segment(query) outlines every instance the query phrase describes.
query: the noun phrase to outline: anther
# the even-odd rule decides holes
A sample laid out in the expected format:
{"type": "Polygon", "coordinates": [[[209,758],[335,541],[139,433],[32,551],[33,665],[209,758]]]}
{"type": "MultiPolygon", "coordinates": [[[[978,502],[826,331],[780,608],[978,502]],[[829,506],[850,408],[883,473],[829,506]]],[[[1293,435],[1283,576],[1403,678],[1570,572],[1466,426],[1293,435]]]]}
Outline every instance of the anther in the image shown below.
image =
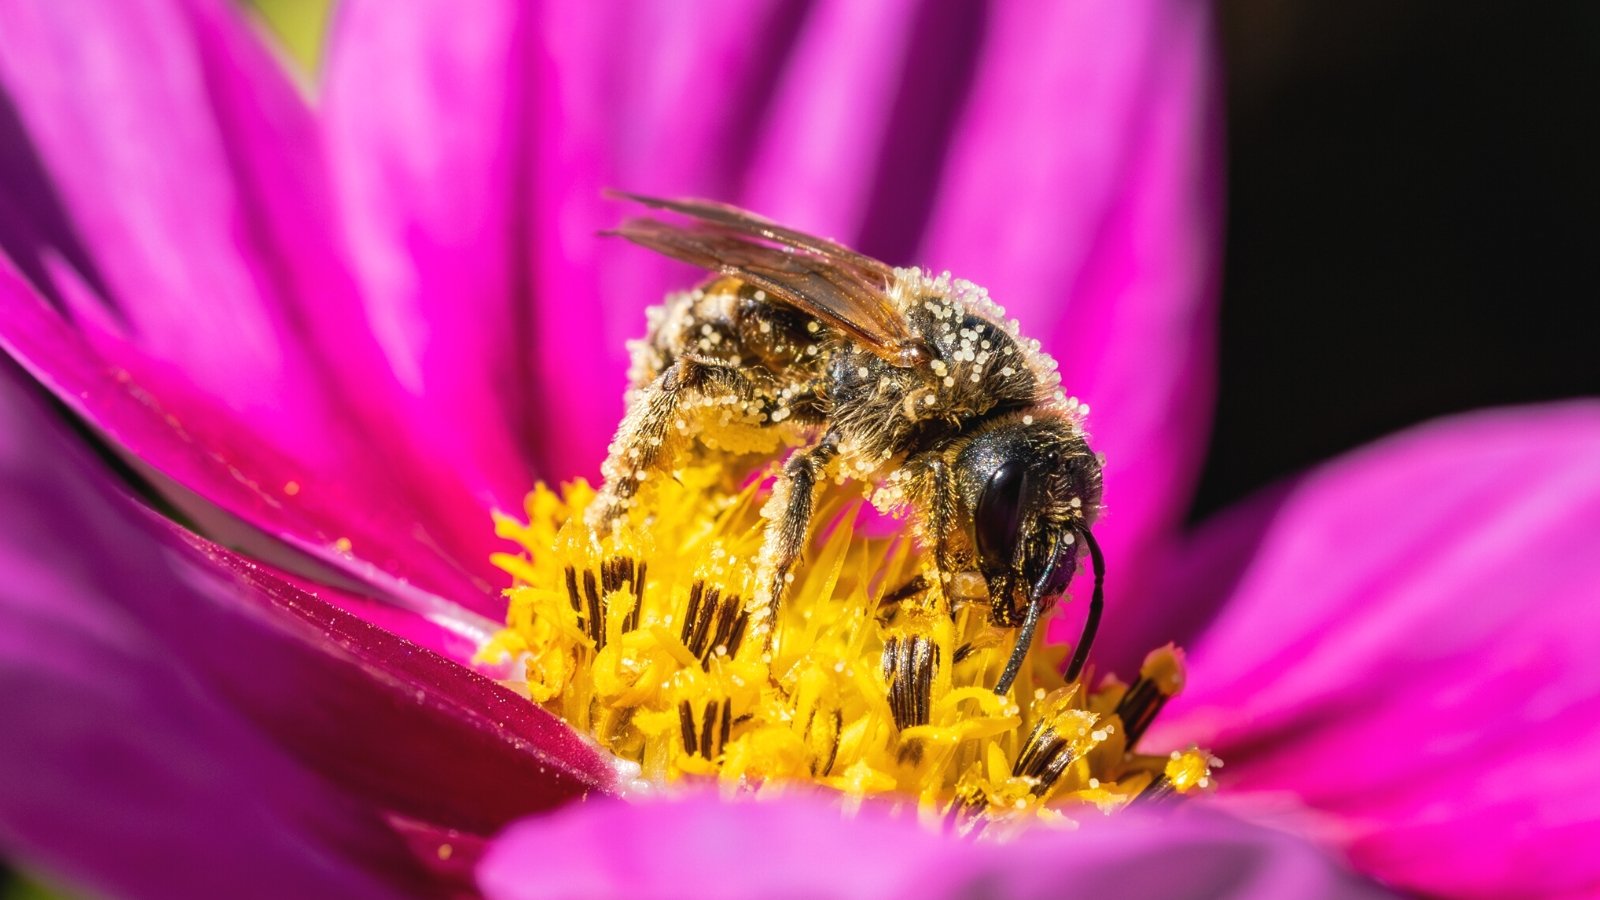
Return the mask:
{"type": "Polygon", "coordinates": [[[1127,689],[1114,712],[1124,724],[1127,746],[1131,750],[1148,728],[1167,701],[1182,690],[1185,680],[1182,651],[1170,644],[1148,654],[1141,667],[1139,678],[1127,689]]]}
{"type": "Polygon", "coordinates": [[[749,624],[750,614],[744,607],[743,599],[733,594],[723,597],[719,589],[698,579],[691,587],[685,619],[680,630],[680,638],[693,655],[701,660],[702,668],[709,669],[711,657],[718,655],[719,647],[729,658],[737,653],[749,624]]]}
{"type": "Polygon", "coordinates": [[[933,680],[940,663],[940,651],[935,642],[923,636],[916,635],[905,638],[891,637],[885,642],[882,657],[883,672],[888,684],[888,699],[896,725],[900,730],[929,723],[931,709],[933,680]]]}

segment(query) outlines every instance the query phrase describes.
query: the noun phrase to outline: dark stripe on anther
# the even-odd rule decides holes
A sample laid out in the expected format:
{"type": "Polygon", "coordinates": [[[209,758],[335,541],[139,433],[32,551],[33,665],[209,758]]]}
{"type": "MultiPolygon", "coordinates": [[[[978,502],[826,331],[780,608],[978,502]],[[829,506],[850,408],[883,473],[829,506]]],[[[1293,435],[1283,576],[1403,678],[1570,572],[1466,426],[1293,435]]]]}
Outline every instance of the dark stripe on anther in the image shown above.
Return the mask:
{"type": "Polygon", "coordinates": [[[702,601],[705,587],[704,582],[696,580],[691,587],[686,614],[680,630],[680,638],[686,646],[690,644],[702,601]]]}
{"type": "Polygon", "coordinates": [[[686,752],[690,754],[697,753],[697,744],[692,711],[688,701],[681,701],[679,707],[681,732],[686,752]]]}
{"type": "Polygon", "coordinates": [[[587,628],[589,636],[594,643],[596,651],[604,648],[606,630],[601,596],[593,572],[585,569],[583,580],[584,593],[587,600],[588,614],[587,628]]]}
{"type": "Polygon", "coordinates": [[[1031,792],[1040,797],[1051,788],[1074,759],[1075,755],[1069,742],[1058,735],[1054,728],[1041,721],[1035,725],[1022,752],[1014,766],[1013,776],[1033,778],[1035,781],[1031,792]]]}
{"type": "Polygon", "coordinates": [[[706,586],[704,582],[697,581],[691,588],[686,616],[679,635],[688,649],[707,670],[719,646],[731,657],[737,651],[748,625],[749,615],[743,608],[743,600],[737,595],[722,596],[718,588],[706,586]]]}
{"type": "Polygon", "coordinates": [[[647,566],[645,562],[639,561],[633,574],[632,585],[634,597],[634,605],[624,625],[624,631],[629,632],[636,630],[639,626],[643,605],[647,566]]]}
{"type": "Polygon", "coordinates": [[[694,629],[689,641],[689,647],[694,654],[704,660],[704,652],[712,621],[717,610],[720,592],[716,587],[708,587],[706,591],[694,624],[694,629]]]}
{"type": "Polygon", "coordinates": [[[714,729],[716,722],[717,710],[719,705],[717,701],[708,701],[704,709],[700,747],[700,754],[707,759],[712,759],[716,754],[717,748],[713,743],[714,729]]]}
{"type": "Polygon", "coordinates": [[[1168,699],[1151,679],[1141,677],[1127,690],[1115,711],[1124,725],[1127,747],[1130,751],[1152,723],[1168,699]]]}
{"type": "Polygon", "coordinates": [[[1164,774],[1160,774],[1135,797],[1133,803],[1141,805],[1150,804],[1160,804],[1175,796],[1175,789],[1169,778],[1164,774]]]}
{"type": "Polygon", "coordinates": [[[742,609],[742,603],[741,608],[735,620],[732,631],[727,640],[727,651],[730,657],[736,653],[740,646],[749,622],[749,611],[742,609]]]}
{"type": "Polygon", "coordinates": [[[897,726],[900,730],[928,723],[931,711],[932,682],[940,662],[938,646],[927,638],[920,636],[905,638],[891,637],[885,643],[883,654],[883,670],[888,682],[888,700],[897,726]]]}
{"type": "Polygon", "coordinates": [[[645,566],[641,563],[637,563],[630,557],[617,556],[606,560],[601,567],[601,590],[604,598],[627,587],[633,596],[633,606],[621,621],[621,630],[626,633],[637,629],[643,604],[645,566]]]}
{"type": "Polygon", "coordinates": [[[570,602],[574,612],[578,614],[581,628],[582,612],[582,602],[577,585],[575,568],[567,566],[564,573],[570,602]]]}

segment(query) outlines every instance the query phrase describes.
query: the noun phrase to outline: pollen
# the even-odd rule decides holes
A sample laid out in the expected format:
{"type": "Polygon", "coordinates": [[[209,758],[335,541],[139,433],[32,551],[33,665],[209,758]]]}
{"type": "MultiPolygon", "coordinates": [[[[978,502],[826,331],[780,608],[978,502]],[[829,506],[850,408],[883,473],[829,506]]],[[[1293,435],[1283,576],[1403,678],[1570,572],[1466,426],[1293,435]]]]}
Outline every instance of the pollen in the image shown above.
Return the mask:
{"type": "Polygon", "coordinates": [[[479,653],[484,662],[519,664],[526,695],[659,786],[714,784],[729,793],[763,797],[787,791],[832,791],[848,811],[872,798],[891,801],[935,827],[992,839],[1035,822],[1058,826],[1113,812],[1132,803],[1209,790],[1217,761],[1197,748],[1149,754],[1137,745],[1160,707],[1183,687],[1183,655],[1173,646],[1152,652],[1132,685],[1108,677],[1067,682],[1061,675],[1070,647],[1046,645],[1040,635],[1007,694],[993,692],[1011,650],[1015,632],[989,624],[989,602],[941,577],[906,534],[856,529],[860,491],[829,484],[819,494],[816,532],[777,611],[757,600],[765,483],[729,492],[717,470],[699,466],[650,480],[623,525],[597,537],[583,523],[596,491],[583,481],[530,493],[519,516],[496,515],[496,533],[512,545],[493,562],[510,576],[508,624],[479,653]]]}

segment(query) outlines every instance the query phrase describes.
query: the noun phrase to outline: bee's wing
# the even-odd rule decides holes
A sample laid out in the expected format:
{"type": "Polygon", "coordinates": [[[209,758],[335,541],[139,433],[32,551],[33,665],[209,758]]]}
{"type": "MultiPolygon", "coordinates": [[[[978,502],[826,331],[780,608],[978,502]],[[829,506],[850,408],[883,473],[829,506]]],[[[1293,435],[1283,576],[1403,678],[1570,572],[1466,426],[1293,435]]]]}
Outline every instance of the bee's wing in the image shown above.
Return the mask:
{"type": "Polygon", "coordinates": [[[642,217],[625,221],[614,233],[665,255],[711,270],[738,278],[826,322],[896,365],[911,365],[926,351],[886,294],[894,272],[886,265],[833,242],[782,227],[740,209],[707,201],[658,199],[622,194],[648,206],[682,214],[689,220],[681,225],[642,217]]]}

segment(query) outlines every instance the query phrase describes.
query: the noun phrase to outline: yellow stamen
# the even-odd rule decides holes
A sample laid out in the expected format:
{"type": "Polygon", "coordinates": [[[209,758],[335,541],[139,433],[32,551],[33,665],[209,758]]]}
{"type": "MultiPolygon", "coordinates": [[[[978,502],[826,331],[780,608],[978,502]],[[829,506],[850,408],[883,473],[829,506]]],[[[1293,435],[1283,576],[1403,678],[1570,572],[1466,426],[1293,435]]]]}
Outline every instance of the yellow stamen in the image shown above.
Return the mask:
{"type": "Polygon", "coordinates": [[[1035,644],[1011,690],[1001,697],[991,690],[1010,653],[1010,634],[988,624],[987,601],[956,601],[903,534],[872,538],[857,532],[855,517],[860,503],[835,484],[819,497],[818,534],[765,639],[766,613],[756,601],[765,493],[756,484],[733,496],[718,490],[721,474],[706,467],[680,470],[642,494],[627,525],[599,538],[584,528],[583,513],[596,494],[581,481],[554,492],[541,486],[526,499],[525,522],[497,514],[496,534],[521,546],[518,554],[496,554],[493,562],[512,577],[507,627],[482,650],[484,660],[522,663],[530,697],[660,784],[686,779],[716,780],[729,790],[771,793],[802,783],[826,785],[856,804],[869,796],[899,794],[916,805],[924,818],[969,832],[1037,820],[1058,824],[1122,807],[1147,790],[1181,793],[1209,786],[1211,759],[1197,750],[1166,757],[1134,754],[1131,747],[1162,702],[1183,687],[1182,655],[1173,647],[1152,652],[1133,687],[1106,678],[1098,691],[1060,677],[1066,649],[1035,644]]]}

